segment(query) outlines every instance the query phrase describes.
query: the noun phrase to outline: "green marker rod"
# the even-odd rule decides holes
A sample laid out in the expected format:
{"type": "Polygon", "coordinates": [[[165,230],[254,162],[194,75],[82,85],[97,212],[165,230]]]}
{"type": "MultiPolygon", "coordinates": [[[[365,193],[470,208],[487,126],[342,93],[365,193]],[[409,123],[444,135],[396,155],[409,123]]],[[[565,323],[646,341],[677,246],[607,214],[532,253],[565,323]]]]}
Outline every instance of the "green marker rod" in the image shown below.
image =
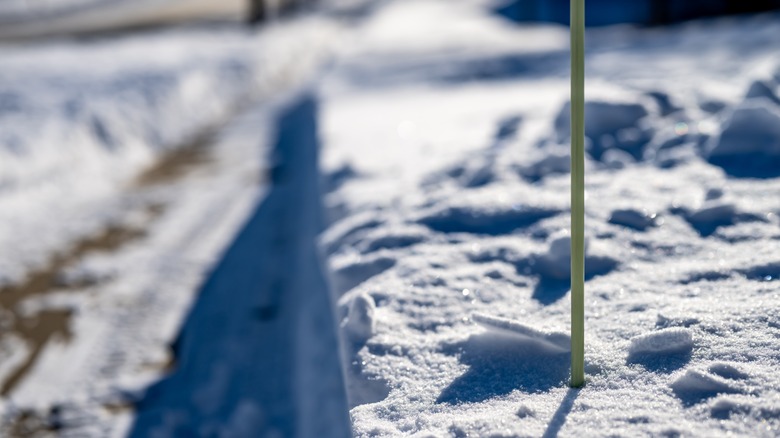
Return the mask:
{"type": "Polygon", "coordinates": [[[571,387],[581,387],[585,384],[584,369],[584,139],[584,46],[585,12],[584,0],[571,0],[571,18],[570,22],[571,36],[571,374],[571,387]]]}

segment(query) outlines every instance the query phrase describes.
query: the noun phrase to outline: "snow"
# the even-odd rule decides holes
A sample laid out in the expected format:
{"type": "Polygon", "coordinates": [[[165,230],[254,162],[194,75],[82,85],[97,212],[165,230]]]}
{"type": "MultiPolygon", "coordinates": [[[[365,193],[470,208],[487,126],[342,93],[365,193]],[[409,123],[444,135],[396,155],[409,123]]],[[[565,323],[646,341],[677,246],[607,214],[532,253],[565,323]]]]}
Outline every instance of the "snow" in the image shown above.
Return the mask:
{"type": "Polygon", "coordinates": [[[609,222],[615,224],[620,225],[640,231],[644,231],[651,227],[655,226],[657,222],[656,223],[657,213],[649,213],[644,210],[627,208],[629,209],[618,209],[613,211],[610,216],[609,222]]]}
{"type": "Polygon", "coordinates": [[[356,296],[351,300],[346,318],[341,322],[341,327],[352,342],[358,344],[364,343],[375,334],[375,316],[376,306],[373,299],[370,295],[364,294],[356,296]]]}
{"type": "MultiPolygon", "coordinates": [[[[177,366],[175,370],[149,388],[138,408],[136,421],[129,435],[136,436],[240,433],[238,427],[247,427],[261,435],[340,437],[348,433],[347,405],[330,296],[315,250],[315,235],[321,227],[316,185],[317,181],[316,98],[308,92],[285,101],[274,118],[276,129],[273,146],[274,168],[268,194],[259,204],[204,284],[199,297],[183,324],[177,343],[177,366]],[[246,410],[257,413],[248,426],[246,410]]],[[[349,328],[361,323],[356,310],[352,314],[354,321],[349,328]]]]}
{"type": "Polygon", "coordinates": [[[631,344],[629,348],[629,356],[633,356],[645,354],[663,354],[685,352],[690,353],[693,347],[692,335],[689,329],[681,328],[668,328],[654,332],[638,336],[631,339],[631,344]]]}
{"type": "Polygon", "coordinates": [[[746,99],[759,98],[764,98],[777,105],[780,105],[780,101],[775,90],[777,87],[773,80],[755,80],[750,86],[745,96],[746,99]]]}
{"type": "MultiPolygon", "coordinates": [[[[3,43],[0,88],[4,90],[0,150],[3,179],[1,241],[6,249],[0,259],[3,311],[12,330],[7,330],[1,342],[5,395],[1,404],[3,436],[20,427],[19,420],[31,416],[30,427],[58,424],[67,436],[123,436],[133,427],[133,404],[143,399],[147,387],[160,378],[174,358],[172,346],[200,286],[268,189],[271,138],[280,96],[303,85],[330,55],[341,26],[325,17],[302,17],[255,31],[229,24],[166,29],[97,37],[86,40],[40,40],[23,43],[3,43]],[[30,365],[13,386],[7,382],[28,360],[30,365]]],[[[255,407],[253,399],[236,401],[234,414],[221,426],[240,435],[255,407]]]]}
{"type": "MultiPolygon", "coordinates": [[[[718,394],[730,394],[744,392],[740,388],[738,384],[715,374],[697,370],[687,370],[672,383],[671,388],[683,403],[693,404],[703,399],[712,397],[718,394]]],[[[725,409],[721,405],[718,409],[725,409]]]]}
{"type": "Polygon", "coordinates": [[[780,109],[777,104],[764,97],[756,99],[749,99],[739,106],[729,115],[721,133],[714,141],[708,153],[708,159],[710,163],[720,166],[728,173],[735,176],[768,177],[777,177],[778,161],[780,154],[780,109]]]}
{"type": "Polygon", "coordinates": [[[353,436],[777,436],[780,431],[780,318],[778,314],[780,181],[776,171],[779,61],[773,49],[780,26],[777,15],[725,18],[650,29],[621,26],[589,30],[587,46],[586,279],[586,386],[569,389],[569,294],[568,31],[556,25],[517,26],[493,14],[494,2],[479,0],[393,0],[318,11],[253,32],[222,24],[78,41],[59,40],[2,46],[0,147],[3,185],[0,273],[11,289],[30,272],[45,272],[50,255],[110,226],[130,236],[112,251],[80,250],[73,261],[55,265],[54,288],[15,303],[16,292],[0,294],[4,326],[51,312],[68,316],[38,351],[24,331],[0,338],[0,375],[7,376],[34,353],[38,357],[2,402],[4,432],[29,417],[70,436],[284,435],[353,436]],[[208,160],[174,178],[143,186],[138,175],[209,127],[208,160]]]}
{"type": "MultiPolygon", "coordinates": [[[[640,159],[643,152],[642,148],[649,141],[652,134],[652,130],[642,125],[642,120],[649,115],[647,108],[640,103],[636,103],[636,98],[631,102],[622,102],[613,98],[609,101],[588,99],[585,103],[585,135],[588,140],[587,150],[594,159],[600,160],[607,151],[617,149],[627,152],[636,159],[640,159]]],[[[568,144],[570,132],[570,118],[571,108],[568,101],[561,109],[555,119],[556,141],[568,144]]]]}
{"type": "Polygon", "coordinates": [[[494,331],[501,335],[515,336],[522,340],[529,342],[534,343],[557,352],[569,352],[571,347],[570,342],[570,336],[563,333],[549,332],[545,332],[522,324],[518,322],[479,313],[474,313],[471,318],[472,320],[490,331],[494,331]]]}
{"type": "Polygon", "coordinates": [[[776,106],[764,92],[746,92],[758,80],[773,92],[780,63],[767,45],[780,28],[776,15],[718,19],[656,29],[617,27],[588,30],[587,93],[586,233],[589,239],[586,261],[586,386],[569,390],[569,356],[565,347],[569,324],[568,176],[568,57],[565,28],[550,26],[508,26],[480,2],[455,2],[450,14],[441,2],[393,2],[379,7],[357,28],[355,37],[323,84],[323,173],[340,181],[324,197],[330,222],[321,239],[332,270],[341,321],[354,436],[720,436],[724,435],[775,436],[780,429],[777,407],[778,321],[773,309],[777,306],[778,179],[761,172],[771,168],[776,106]],[[372,302],[371,331],[347,329],[354,304],[372,302]],[[414,29],[433,11],[437,17],[426,40],[414,29]],[[735,113],[760,106],[764,116],[743,118],[735,113]],[[476,37],[468,42],[455,29],[462,24],[476,37]],[[561,337],[558,349],[546,339],[552,332],[561,337]],[[409,34],[391,30],[412,23],[409,34]]]}

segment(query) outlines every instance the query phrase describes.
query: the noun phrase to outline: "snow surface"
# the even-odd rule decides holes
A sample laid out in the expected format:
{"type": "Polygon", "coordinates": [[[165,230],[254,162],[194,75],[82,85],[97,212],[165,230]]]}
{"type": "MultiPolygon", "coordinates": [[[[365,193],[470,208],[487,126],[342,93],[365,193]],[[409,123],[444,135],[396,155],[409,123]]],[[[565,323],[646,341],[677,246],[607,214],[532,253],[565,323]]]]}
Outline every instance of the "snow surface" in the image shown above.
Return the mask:
{"type": "Polygon", "coordinates": [[[346,372],[354,436],[777,436],[780,431],[778,376],[780,341],[777,242],[780,180],[776,176],[776,94],[780,64],[774,48],[780,23],[776,15],[709,20],[665,28],[643,29],[621,26],[587,31],[587,97],[586,230],[589,239],[586,292],[586,387],[569,390],[569,353],[539,347],[546,334],[569,331],[568,261],[568,32],[557,26],[513,26],[489,13],[486,1],[388,1],[359,26],[333,72],[323,83],[324,180],[339,179],[324,197],[332,223],[320,239],[330,258],[347,356],[346,372]],[[356,306],[370,322],[352,325],[356,306]]]}
{"type": "Polygon", "coordinates": [[[586,190],[586,387],[569,389],[569,258],[568,95],[568,32],[560,26],[517,26],[490,13],[495,2],[484,0],[397,0],[362,3],[249,32],[221,25],[83,40],[4,44],[0,48],[0,176],[1,245],[0,275],[11,289],[83,237],[114,227],[143,232],[112,251],[86,251],[55,274],[55,289],[27,298],[0,316],[3,326],[63,312],[70,316],[41,348],[17,332],[0,339],[0,375],[7,381],[29,357],[38,357],[2,402],[3,430],[57,430],[61,436],[302,435],[345,434],[347,411],[354,436],[777,436],[780,432],[780,318],[778,314],[780,179],[776,176],[779,60],[775,51],[780,19],[774,15],[709,20],[666,28],[640,29],[622,26],[587,31],[588,148],[586,190]],[[206,130],[209,159],[176,177],[139,185],[139,174],[206,130]],[[324,222],[319,244],[328,259],[330,282],[323,277],[312,240],[324,222]],[[299,101],[281,98],[311,78],[316,91],[299,101]],[[315,125],[320,132],[320,175],[315,172],[315,125]],[[317,68],[336,45],[329,71],[317,68]],[[325,293],[330,287],[337,305],[332,315],[325,293]],[[340,352],[331,333],[340,327],[340,352]]]}

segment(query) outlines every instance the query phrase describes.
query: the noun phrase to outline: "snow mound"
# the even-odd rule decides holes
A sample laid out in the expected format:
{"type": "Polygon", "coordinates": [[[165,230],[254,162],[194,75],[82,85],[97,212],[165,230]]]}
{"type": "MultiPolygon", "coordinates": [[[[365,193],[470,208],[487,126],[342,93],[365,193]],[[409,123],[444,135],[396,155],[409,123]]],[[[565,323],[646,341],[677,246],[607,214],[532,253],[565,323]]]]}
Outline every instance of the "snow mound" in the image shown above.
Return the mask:
{"type": "Polygon", "coordinates": [[[724,127],[720,135],[712,142],[706,157],[710,163],[721,167],[729,175],[740,177],[752,177],[763,178],[780,176],[780,110],[772,105],[765,99],[753,99],[745,102],[735,109],[725,122],[724,127]]]}
{"type": "MultiPolygon", "coordinates": [[[[518,391],[532,394],[564,386],[569,373],[569,336],[561,333],[543,331],[512,320],[480,314],[474,314],[471,319],[488,330],[482,333],[473,334],[463,342],[458,342],[444,349],[442,352],[454,354],[460,364],[467,366],[466,372],[449,381],[436,399],[436,404],[447,404],[462,407],[464,403],[472,403],[499,400],[518,391]]],[[[533,416],[533,412],[523,412],[525,417],[533,416]]],[[[513,410],[518,408],[515,403],[513,410]]]]}
{"type": "Polygon", "coordinates": [[[491,154],[486,154],[483,156],[476,157],[468,161],[451,169],[447,172],[447,176],[455,180],[461,186],[465,188],[475,188],[484,186],[494,181],[496,177],[494,166],[495,157],[491,154]]]}
{"type": "MultiPolygon", "coordinates": [[[[586,147],[591,156],[600,162],[605,152],[612,149],[618,149],[627,152],[636,160],[641,160],[643,153],[644,146],[652,139],[653,129],[640,122],[650,114],[644,104],[637,102],[625,102],[605,100],[587,100],[585,104],[585,134],[589,142],[586,147]]],[[[567,142],[570,137],[570,118],[571,104],[568,102],[563,105],[555,119],[554,125],[555,135],[558,142],[567,142]]]]}
{"type": "Polygon", "coordinates": [[[641,355],[657,355],[662,354],[685,353],[690,352],[693,347],[693,339],[691,331],[685,328],[667,328],[659,331],[638,336],[631,339],[631,343],[629,349],[629,357],[635,357],[641,355]]]}
{"type": "MultiPolygon", "coordinates": [[[[570,278],[571,268],[571,236],[566,232],[561,232],[551,237],[548,252],[542,255],[537,262],[537,271],[544,277],[559,279],[566,279],[570,278]]],[[[589,242],[586,237],[584,249],[587,258],[589,242]]]]}
{"type": "Polygon", "coordinates": [[[699,208],[690,213],[686,218],[691,225],[695,228],[703,235],[708,235],[715,231],[716,228],[720,226],[732,225],[736,222],[737,210],[736,206],[732,202],[716,200],[707,202],[699,208]]]}
{"type": "MultiPolygon", "coordinates": [[[[548,251],[534,259],[531,268],[545,280],[561,281],[570,279],[571,273],[571,238],[567,230],[562,230],[550,236],[548,251]]],[[[589,254],[589,240],[586,236],[585,243],[585,275],[586,279],[605,274],[615,269],[618,265],[618,261],[609,257],[589,254]]]]}
{"type": "Polygon", "coordinates": [[[712,187],[707,190],[703,204],[694,208],[674,206],[669,210],[674,214],[680,215],[703,237],[711,236],[723,227],[728,227],[744,223],[756,223],[765,222],[769,220],[766,214],[748,211],[740,209],[732,196],[726,196],[722,187],[712,187]]]}
{"type": "Polygon", "coordinates": [[[476,323],[488,330],[499,334],[512,336],[530,342],[535,343],[551,351],[566,352],[570,351],[570,336],[564,333],[558,332],[552,332],[540,330],[513,320],[479,313],[474,313],[471,319],[476,323]]]}
{"type": "Polygon", "coordinates": [[[703,238],[712,235],[722,227],[727,227],[745,223],[767,222],[767,215],[743,210],[739,209],[736,203],[728,197],[724,197],[720,189],[716,189],[708,191],[705,202],[697,208],[692,210],[686,209],[681,210],[685,219],[703,238]]]}
{"type": "Polygon", "coordinates": [[[376,306],[372,297],[367,294],[358,294],[350,300],[347,316],[341,323],[341,327],[348,339],[355,343],[361,344],[366,342],[375,333],[375,316],[376,306]]]}
{"type": "Polygon", "coordinates": [[[780,417],[780,407],[776,400],[772,401],[763,398],[757,398],[750,395],[740,395],[730,394],[717,396],[710,405],[710,416],[715,419],[722,420],[731,420],[733,415],[742,418],[754,418],[759,419],[763,423],[775,421],[780,417]]]}

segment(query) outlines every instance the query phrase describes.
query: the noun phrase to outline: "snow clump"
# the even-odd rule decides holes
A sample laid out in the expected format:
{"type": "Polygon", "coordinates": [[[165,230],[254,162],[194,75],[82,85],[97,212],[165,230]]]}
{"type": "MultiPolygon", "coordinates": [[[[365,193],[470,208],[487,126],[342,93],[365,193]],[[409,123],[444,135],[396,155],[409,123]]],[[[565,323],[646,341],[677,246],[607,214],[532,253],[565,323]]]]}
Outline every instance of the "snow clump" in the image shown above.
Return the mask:
{"type": "Polygon", "coordinates": [[[640,231],[644,231],[648,228],[658,225],[656,221],[657,217],[657,213],[650,213],[643,209],[628,209],[618,209],[613,211],[610,216],[609,223],[619,225],[640,231]]]}
{"type": "MultiPolygon", "coordinates": [[[[571,266],[571,237],[567,230],[562,230],[551,236],[548,252],[540,257],[538,261],[538,270],[544,277],[562,280],[570,278],[571,266]]],[[[588,254],[589,240],[586,236],[584,244],[584,254],[588,254]]]]}
{"type": "Polygon", "coordinates": [[[570,336],[564,333],[544,331],[532,327],[513,320],[493,316],[479,313],[474,313],[471,319],[478,324],[489,331],[497,334],[513,336],[526,341],[537,344],[541,347],[558,352],[568,352],[571,348],[571,343],[570,336]]]}
{"type": "Polygon", "coordinates": [[[780,110],[764,99],[753,99],[745,102],[735,109],[725,122],[724,127],[720,135],[712,141],[706,156],[709,162],[722,168],[729,175],[740,177],[772,177],[780,175],[780,110]]]}
{"type": "Polygon", "coordinates": [[[350,301],[347,316],[344,320],[341,325],[344,332],[349,339],[356,343],[365,343],[375,332],[375,316],[376,306],[372,297],[367,294],[358,294],[350,301]]]}
{"type": "Polygon", "coordinates": [[[693,338],[690,330],[685,328],[669,328],[642,335],[632,338],[629,350],[629,356],[634,356],[646,354],[666,354],[686,352],[690,352],[693,347],[693,338]]]}
{"type": "MultiPolygon", "coordinates": [[[[588,151],[593,158],[600,162],[605,152],[612,149],[618,149],[627,152],[636,160],[642,159],[644,146],[651,140],[654,130],[642,122],[650,113],[643,103],[634,101],[624,102],[616,101],[606,100],[590,100],[585,102],[585,135],[589,141],[586,146],[588,151]]],[[[560,110],[555,119],[554,126],[556,140],[562,143],[567,142],[570,137],[570,102],[566,102],[560,110]]]]}

